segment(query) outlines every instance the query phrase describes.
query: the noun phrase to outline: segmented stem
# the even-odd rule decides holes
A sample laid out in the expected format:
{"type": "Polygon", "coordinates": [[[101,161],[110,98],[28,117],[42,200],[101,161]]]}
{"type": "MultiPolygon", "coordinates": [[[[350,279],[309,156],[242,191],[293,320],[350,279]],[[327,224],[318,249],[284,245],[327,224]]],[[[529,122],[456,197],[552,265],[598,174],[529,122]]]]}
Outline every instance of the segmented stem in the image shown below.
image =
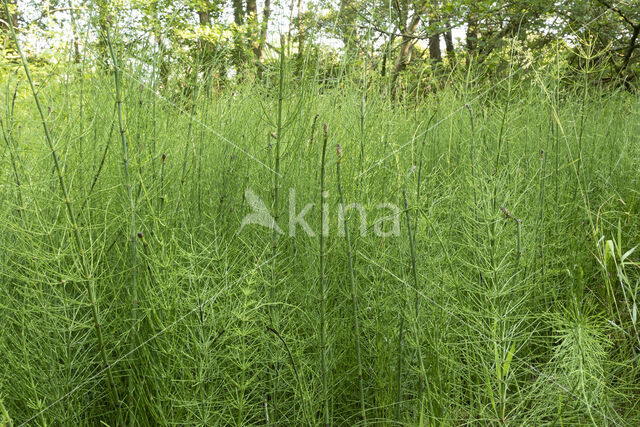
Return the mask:
{"type": "MultiPolygon", "coordinates": [[[[138,319],[138,297],[137,274],[137,237],[135,208],[135,199],[132,192],[132,188],[129,170],[129,159],[127,138],[122,105],[119,70],[116,56],[114,52],[108,25],[106,31],[107,42],[113,66],[114,72],[116,103],[120,137],[122,145],[124,178],[127,196],[129,202],[131,255],[131,304],[130,352],[133,352],[137,341],[136,334],[138,319]]],[[[130,416],[130,423],[132,426],[135,420],[133,400],[134,390],[134,370],[132,365],[130,372],[130,376],[128,380],[128,400],[130,416]]]]}
{"type": "MultiPolygon", "coordinates": [[[[20,58],[36,104],[44,131],[46,141],[52,157],[55,171],[63,196],[68,220],[71,226],[77,252],[79,255],[78,259],[86,286],[92,313],[94,328],[102,361],[107,377],[108,385],[113,402],[117,409],[119,418],[121,418],[121,405],[106,352],[98,308],[95,284],[95,280],[92,276],[86,256],[85,250],[73,207],[68,188],[64,179],[63,173],[55,146],[48,126],[45,117],[28,65],[18,42],[11,19],[8,20],[10,31],[20,58]]],[[[7,1],[3,0],[6,16],[10,16],[7,1]]]]}
{"type": "MultiPolygon", "coordinates": [[[[345,217],[345,223],[344,228],[346,243],[346,248],[351,289],[352,310],[357,360],[357,370],[359,382],[359,389],[361,408],[361,416],[366,426],[366,409],[364,395],[364,386],[360,337],[360,328],[358,316],[358,300],[353,263],[350,235],[349,232],[348,221],[345,217]]],[[[346,214],[346,208],[342,185],[341,174],[341,165],[342,151],[340,145],[338,145],[338,160],[336,165],[338,184],[338,189],[341,207],[343,214],[346,214]]]]}

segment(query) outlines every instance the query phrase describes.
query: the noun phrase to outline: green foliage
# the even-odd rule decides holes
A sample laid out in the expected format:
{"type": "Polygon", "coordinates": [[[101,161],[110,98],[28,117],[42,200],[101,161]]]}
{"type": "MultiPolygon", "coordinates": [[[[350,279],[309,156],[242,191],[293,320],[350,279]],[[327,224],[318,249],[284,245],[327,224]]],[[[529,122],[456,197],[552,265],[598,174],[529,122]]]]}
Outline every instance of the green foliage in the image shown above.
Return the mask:
{"type": "Polygon", "coordinates": [[[5,427],[11,427],[13,424],[11,419],[3,403],[1,397],[0,399],[0,426],[5,427]]]}
{"type": "MultiPolygon", "coordinates": [[[[622,60],[610,38],[626,24],[620,13],[635,19],[635,9],[606,10],[598,1],[550,7],[549,2],[437,2],[441,16],[476,19],[478,43],[474,49],[460,48],[440,63],[426,60],[427,44],[416,41],[411,61],[391,87],[394,57],[401,40],[376,31],[332,34],[357,41],[349,53],[322,43],[332,19],[315,19],[322,2],[302,16],[306,29],[303,56],[296,53],[297,38],[284,36],[278,49],[267,46],[260,66],[255,51],[262,15],[224,23],[221,2],[138,1],[131,18],[121,15],[125,3],[91,3],[92,20],[77,22],[85,34],[109,23],[109,39],[89,38],[76,62],[72,44],[43,64],[27,57],[30,82],[15,62],[3,60],[0,88],[0,425],[221,425],[352,425],[366,422],[377,425],[639,425],[638,323],[640,207],[640,104],[637,93],[610,82],[622,60]],[[253,211],[244,191],[250,189],[273,207],[280,228],[287,231],[290,188],[296,191],[296,212],[314,202],[305,218],[317,236],[280,234],[255,224],[240,228],[244,217],[253,211]],[[356,201],[368,212],[367,234],[361,234],[357,211],[350,209],[344,237],[339,234],[338,209],[356,201]],[[536,29],[557,11],[570,10],[572,19],[548,28],[570,36],[549,40],[536,29]],[[382,221],[384,231],[397,219],[401,236],[377,236],[374,221],[389,212],[378,204],[391,202],[400,208],[382,221]],[[140,41],[129,21],[144,24],[150,36],[140,41]],[[525,19],[524,33],[499,35],[525,19]],[[317,237],[324,219],[329,225],[329,235],[317,237]],[[580,28],[592,18],[596,27],[580,28]],[[339,142],[342,157],[332,154],[339,142]]],[[[358,1],[344,7],[360,19],[391,34],[399,16],[417,5],[358,1]]],[[[421,37],[440,25],[427,20],[415,33],[421,37]]],[[[629,82],[637,64],[634,55],[622,74],[629,82]]]]}
{"type": "MultiPolygon", "coordinates": [[[[237,233],[243,216],[251,211],[244,198],[245,187],[268,199],[274,183],[264,179],[274,161],[279,64],[266,61],[265,85],[240,85],[207,95],[202,80],[178,107],[139,83],[148,75],[122,70],[121,93],[138,236],[137,343],[130,350],[131,310],[130,202],[124,188],[112,75],[81,74],[69,63],[69,78],[60,82],[42,73],[34,74],[84,245],[82,250],[95,287],[104,342],[119,396],[133,396],[122,401],[124,416],[140,424],[261,424],[270,421],[291,425],[323,423],[326,402],[331,423],[348,426],[361,416],[363,395],[366,419],[372,423],[437,424],[495,423],[528,424],[638,424],[636,351],[637,343],[637,275],[638,195],[638,101],[630,94],[567,84],[568,69],[545,57],[528,67],[516,45],[511,79],[489,85],[485,70],[473,70],[465,82],[431,92],[418,91],[392,103],[384,97],[385,83],[371,81],[363,120],[361,74],[337,67],[332,88],[318,68],[297,81],[292,62],[285,65],[283,88],[280,183],[283,194],[296,187],[298,210],[308,202],[317,204],[306,218],[313,228],[320,224],[318,161],[322,147],[315,115],[329,126],[329,146],[341,142],[344,199],[359,201],[372,215],[380,201],[401,204],[407,171],[422,163],[420,198],[416,171],[406,180],[410,222],[399,238],[361,236],[353,218],[349,221],[362,371],[361,389],[353,325],[354,309],[344,238],[336,235],[337,192],[330,191],[329,235],[324,242],[324,261],[326,374],[321,370],[318,243],[303,233],[278,239],[277,263],[272,265],[272,233],[252,225],[237,233]],[[405,319],[404,345],[398,347],[400,319],[405,319]],[[416,225],[412,257],[407,230],[416,225]],[[277,308],[277,327],[270,322],[270,307],[277,308]],[[504,218],[501,206],[522,223],[504,218]],[[473,110],[473,132],[465,104],[473,110]]],[[[23,76],[11,74],[3,92],[3,162],[0,254],[1,390],[6,411],[15,422],[73,425],[117,422],[116,407],[110,400],[73,229],[64,217],[59,184],[51,176],[51,162],[23,76]]],[[[337,188],[334,156],[327,156],[326,189],[337,188]]]]}

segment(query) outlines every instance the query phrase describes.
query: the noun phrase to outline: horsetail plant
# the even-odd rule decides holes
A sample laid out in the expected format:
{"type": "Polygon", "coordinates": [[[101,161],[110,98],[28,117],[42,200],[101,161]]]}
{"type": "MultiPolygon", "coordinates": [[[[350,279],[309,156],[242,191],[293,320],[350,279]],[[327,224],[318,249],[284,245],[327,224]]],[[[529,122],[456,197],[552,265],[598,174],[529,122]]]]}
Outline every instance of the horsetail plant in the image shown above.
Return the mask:
{"type": "MultiPolygon", "coordinates": [[[[99,351],[103,366],[104,372],[106,372],[108,385],[112,400],[117,409],[118,419],[122,421],[122,415],[121,404],[116,387],[110,363],[108,361],[97,302],[97,295],[95,285],[95,279],[92,275],[88,260],[86,258],[86,252],[67,185],[52,136],[49,130],[41,103],[26,60],[19,44],[12,21],[8,19],[10,32],[22,64],[34,98],[44,132],[46,142],[52,157],[55,173],[63,196],[68,221],[72,229],[73,239],[84,281],[85,281],[91,309],[94,329],[98,343],[99,351]]],[[[7,0],[3,0],[6,17],[10,15],[7,0]]]]}
{"type": "Polygon", "coordinates": [[[396,378],[396,399],[395,418],[397,422],[400,422],[400,418],[402,402],[402,376],[404,361],[403,355],[405,314],[407,297],[407,289],[405,285],[403,290],[401,306],[400,307],[400,322],[398,336],[396,378]]]}
{"type": "Polygon", "coordinates": [[[521,237],[521,220],[518,218],[512,215],[510,211],[503,206],[500,206],[500,209],[503,213],[506,219],[513,219],[517,226],[517,238],[516,245],[517,243],[516,250],[516,265],[518,265],[522,254],[521,237]]]}
{"type": "MultiPolygon", "coordinates": [[[[400,422],[400,417],[402,397],[402,384],[403,360],[404,329],[406,305],[407,301],[407,287],[405,286],[403,290],[402,300],[400,312],[400,322],[398,336],[397,356],[396,399],[396,413],[395,415],[396,421],[400,422]]],[[[417,193],[420,194],[420,178],[422,167],[422,149],[421,147],[420,160],[420,165],[418,169],[418,180],[417,193]]],[[[413,173],[415,166],[410,171],[409,176],[413,173]]],[[[426,134],[422,144],[423,147],[426,139],[426,134]]],[[[409,225],[409,229],[411,230],[411,225],[409,225]]],[[[417,228],[417,220],[415,225],[417,228]]]]}
{"type": "MultiPolygon", "coordinates": [[[[11,98],[11,103],[7,102],[7,119],[6,129],[1,116],[0,119],[0,129],[10,154],[10,161],[13,173],[17,196],[17,203],[18,205],[16,211],[18,216],[22,221],[24,226],[24,219],[22,210],[24,209],[24,199],[22,193],[22,184],[21,182],[17,164],[19,159],[17,153],[17,144],[13,137],[14,129],[13,120],[15,101],[18,85],[16,84],[13,95],[11,98]]],[[[9,98],[9,84],[7,84],[7,101],[9,98]]]]}
{"type": "Polygon", "coordinates": [[[1,395],[0,398],[0,426],[7,427],[11,427],[13,424],[13,422],[9,415],[9,414],[4,405],[2,399],[1,395]]]}
{"type": "MultiPolygon", "coordinates": [[[[358,316],[358,296],[354,272],[352,251],[348,223],[348,219],[345,219],[344,230],[346,245],[346,251],[348,262],[349,277],[351,289],[352,314],[353,318],[354,336],[356,349],[357,365],[357,370],[359,385],[359,390],[361,410],[361,417],[366,426],[366,409],[364,395],[364,386],[362,362],[360,336],[360,328],[358,316]]],[[[337,147],[337,160],[336,167],[340,205],[343,215],[346,214],[346,206],[343,192],[341,174],[342,148],[338,142],[337,147]]]]}
{"type": "MultiPolygon", "coordinates": [[[[322,385],[322,398],[324,423],[326,427],[330,426],[329,409],[329,402],[327,378],[327,373],[326,350],[327,345],[326,340],[327,331],[326,320],[326,304],[327,296],[325,280],[325,243],[324,236],[326,229],[327,212],[324,206],[325,190],[325,169],[326,151],[328,136],[328,128],[326,122],[323,127],[323,139],[321,159],[320,188],[321,222],[321,231],[319,237],[320,256],[319,261],[320,276],[319,280],[320,302],[320,354],[322,385]]],[[[318,115],[314,119],[314,126],[318,115]]]]}
{"type": "MultiPolygon", "coordinates": [[[[426,145],[427,137],[429,134],[430,126],[433,120],[436,116],[438,112],[438,108],[437,106],[433,113],[430,117],[427,123],[426,128],[423,139],[421,143],[419,154],[419,163],[417,175],[416,194],[417,200],[420,200],[421,192],[422,177],[423,165],[423,156],[424,146],[426,145]]],[[[417,219],[414,225],[414,234],[417,227],[417,219]]],[[[413,173],[413,168],[412,170],[409,174],[413,173]]]]}
{"type": "MultiPolygon", "coordinates": [[[[282,133],[282,114],[284,95],[284,90],[285,44],[285,37],[281,35],[280,67],[279,74],[279,81],[276,132],[274,136],[275,140],[274,184],[274,194],[273,199],[274,219],[276,225],[279,219],[279,192],[280,162],[280,156],[282,133]]],[[[278,236],[277,227],[274,227],[272,235],[272,252],[273,258],[271,284],[270,292],[272,299],[275,297],[275,278],[276,260],[278,248],[278,236]]],[[[273,324],[273,312],[271,320],[273,324]]]]}
{"type": "Polygon", "coordinates": [[[308,144],[308,151],[312,149],[314,140],[315,133],[317,121],[319,117],[319,114],[316,114],[313,119],[312,123],[310,136],[308,144]]]}
{"type": "MultiPolygon", "coordinates": [[[[469,113],[471,130],[471,141],[470,152],[471,172],[471,176],[473,181],[475,182],[475,132],[473,110],[469,104],[464,104],[469,113]]],[[[473,191],[474,209],[478,208],[477,207],[477,198],[475,186],[473,186],[473,191]]]]}
{"type": "Polygon", "coordinates": [[[368,64],[367,62],[368,54],[365,46],[365,52],[363,57],[362,72],[362,90],[360,107],[359,126],[360,152],[358,164],[358,174],[359,178],[358,189],[360,190],[363,178],[363,166],[365,151],[365,122],[367,110],[367,91],[368,87],[367,76],[367,70],[368,64]]]}
{"type": "MultiPolygon", "coordinates": [[[[403,190],[403,197],[409,242],[412,277],[413,286],[415,291],[414,310],[415,319],[414,320],[414,328],[418,361],[421,374],[419,378],[418,389],[418,403],[422,408],[422,394],[426,384],[428,394],[430,393],[428,380],[424,363],[421,346],[421,337],[419,323],[419,301],[420,295],[418,285],[418,280],[416,262],[415,245],[411,222],[406,185],[406,181],[403,190]]],[[[434,414],[430,398],[428,395],[431,414],[434,414]]],[[[415,168],[412,168],[409,177],[412,173],[415,168]]]]}
{"type": "MultiPolygon", "coordinates": [[[[0,401],[0,426],[10,413],[14,424],[143,425],[196,424],[362,426],[362,400],[368,425],[529,424],[581,425],[586,423],[636,425],[640,411],[630,403],[639,390],[633,354],[638,345],[639,254],[632,237],[638,235],[639,177],[634,174],[640,153],[633,144],[640,129],[636,99],[623,88],[606,93],[592,89],[582,103],[581,81],[561,54],[555,93],[545,90],[555,71],[549,57],[539,63],[540,79],[514,78],[510,109],[504,117],[507,81],[487,90],[508,68],[489,73],[469,67],[466,91],[459,72],[434,91],[402,77],[397,99],[367,98],[363,134],[357,129],[365,75],[371,90],[380,91],[385,80],[369,69],[378,51],[353,66],[322,47],[308,44],[317,73],[302,74],[279,55],[260,64],[232,65],[240,73],[230,77],[206,45],[182,44],[194,62],[178,67],[167,47],[176,44],[159,16],[154,49],[133,39],[124,44],[115,20],[109,30],[118,67],[120,122],[105,28],[100,34],[100,55],[93,60],[87,43],[85,74],[64,52],[52,53],[63,67],[41,65],[48,55],[28,52],[29,29],[15,31],[31,72],[60,169],[55,168],[30,90],[21,65],[6,57],[0,73],[0,153],[0,290],[0,401]],[[137,231],[137,323],[132,324],[130,221],[119,130],[124,128],[137,231]],[[295,230],[306,220],[312,233],[278,233],[272,261],[275,182],[279,220],[295,230]],[[329,139],[346,151],[340,165],[341,199],[329,139]],[[258,185],[268,193],[259,210],[245,191],[258,185]],[[266,221],[238,231],[241,219],[254,212],[266,221]],[[585,114],[581,156],[585,167],[579,168],[580,112],[585,114]],[[344,208],[348,214],[350,241],[345,251],[344,208]],[[254,65],[262,67],[264,80],[252,80],[254,65]],[[121,400],[111,398],[112,377],[121,400]],[[255,159],[272,168],[263,174],[255,159]],[[278,65],[284,78],[279,97],[278,65]],[[525,211],[533,227],[527,236],[525,211]],[[355,321],[361,354],[356,354],[355,321]],[[64,194],[73,200],[68,213],[64,194]],[[498,144],[501,158],[494,173],[498,144]],[[581,193],[573,200],[574,184],[581,193]]],[[[75,10],[78,35],[89,34],[96,23],[80,21],[75,10]]]]}
{"type": "Polygon", "coordinates": [[[541,265],[541,273],[543,277],[545,273],[545,265],[544,260],[545,256],[544,247],[544,238],[545,234],[544,213],[545,187],[545,154],[544,150],[540,150],[540,166],[539,189],[539,204],[540,208],[539,213],[539,222],[538,226],[539,240],[539,254],[541,265]]]}
{"type": "MultiPolygon", "coordinates": [[[[113,65],[116,103],[120,137],[122,145],[123,165],[126,192],[129,203],[131,258],[131,320],[129,350],[131,354],[134,351],[137,340],[136,334],[138,319],[138,297],[137,274],[137,238],[135,206],[135,199],[132,192],[132,186],[129,171],[129,154],[127,137],[122,106],[120,77],[118,63],[113,47],[108,23],[106,30],[106,36],[110,54],[113,65]]],[[[135,390],[134,385],[134,375],[135,369],[131,365],[131,377],[128,378],[128,399],[130,418],[130,425],[134,424],[135,420],[133,399],[135,390]]]]}
{"type": "Polygon", "coordinates": [[[166,159],[167,157],[166,153],[163,153],[161,157],[161,161],[160,182],[160,186],[159,207],[159,211],[162,211],[166,199],[166,195],[164,194],[165,186],[164,184],[165,178],[166,159]]]}
{"type": "MultiPolygon", "coordinates": [[[[272,236],[272,255],[271,276],[269,294],[271,303],[275,303],[276,295],[276,278],[278,247],[278,228],[277,226],[279,218],[279,198],[280,156],[282,133],[282,115],[284,95],[285,50],[285,37],[282,33],[280,47],[280,63],[279,74],[278,97],[276,125],[276,133],[271,135],[275,140],[275,158],[273,180],[274,189],[273,198],[273,202],[274,224],[272,236]]],[[[279,323],[273,305],[269,305],[269,315],[270,327],[279,330],[279,323]]],[[[277,376],[278,365],[273,368],[275,371],[275,378],[270,379],[275,383],[272,398],[273,407],[277,408],[277,376]]]]}

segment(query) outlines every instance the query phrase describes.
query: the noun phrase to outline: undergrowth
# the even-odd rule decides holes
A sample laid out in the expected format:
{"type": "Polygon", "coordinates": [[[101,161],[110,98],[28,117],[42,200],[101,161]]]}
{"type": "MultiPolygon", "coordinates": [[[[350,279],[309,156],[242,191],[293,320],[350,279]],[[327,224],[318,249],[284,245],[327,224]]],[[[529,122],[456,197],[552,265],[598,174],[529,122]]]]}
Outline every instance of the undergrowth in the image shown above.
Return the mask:
{"type": "Polygon", "coordinates": [[[224,424],[325,425],[384,424],[635,425],[640,422],[637,318],[639,215],[640,115],[637,95],[609,88],[567,83],[555,68],[511,69],[508,77],[490,85],[468,73],[464,84],[390,100],[384,82],[361,86],[359,70],[344,73],[327,88],[311,70],[301,78],[284,59],[265,68],[264,80],[214,92],[206,80],[198,81],[189,96],[178,99],[163,93],[146,68],[120,57],[120,74],[105,66],[83,74],[70,63],[48,75],[35,73],[34,78],[51,144],[47,142],[27,80],[18,64],[2,78],[2,155],[0,159],[0,419],[3,424],[72,425],[207,425],[224,424]],[[247,189],[274,208],[281,234],[260,225],[241,226],[244,216],[253,212],[247,189]],[[316,235],[312,238],[299,224],[291,237],[287,213],[291,188],[295,190],[296,215],[308,203],[315,203],[305,218],[316,235]],[[342,206],[358,202],[367,214],[367,227],[359,228],[361,212],[347,208],[346,234],[338,226],[342,206]],[[399,235],[381,236],[372,230],[391,231],[397,222],[399,235]],[[377,206],[382,202],[401,207],[397,212],[377,206]],[[52,163],[51,152],[58,153],[59,168],[52,163]]]}

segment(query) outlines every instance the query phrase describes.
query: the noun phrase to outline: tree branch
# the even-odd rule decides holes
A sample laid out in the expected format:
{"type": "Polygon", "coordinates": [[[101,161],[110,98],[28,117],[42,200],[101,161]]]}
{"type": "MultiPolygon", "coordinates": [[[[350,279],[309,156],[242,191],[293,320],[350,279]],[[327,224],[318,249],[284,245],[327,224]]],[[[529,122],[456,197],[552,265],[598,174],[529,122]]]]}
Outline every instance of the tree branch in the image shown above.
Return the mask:
{"type": "Polygon", "coordinates": [[[600,3],[609,9],[615,12],[626,22],[633,28],[635,29],[638,25],[633,22],[628,16],[621,11],[618,7],[614,6],[607,1],[605,0],[598,0],[599,4],[600,3]]]}

